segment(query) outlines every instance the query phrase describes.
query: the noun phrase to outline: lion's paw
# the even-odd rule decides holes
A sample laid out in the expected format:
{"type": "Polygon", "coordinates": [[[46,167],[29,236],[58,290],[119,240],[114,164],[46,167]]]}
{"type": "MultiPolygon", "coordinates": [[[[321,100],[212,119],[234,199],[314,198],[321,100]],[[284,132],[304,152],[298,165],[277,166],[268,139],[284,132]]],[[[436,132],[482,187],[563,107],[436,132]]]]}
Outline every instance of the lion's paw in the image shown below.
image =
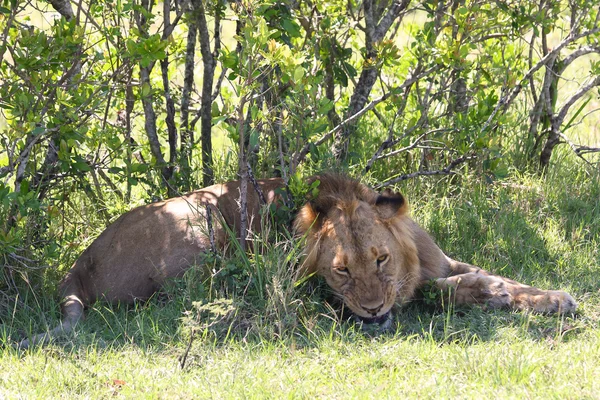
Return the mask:
{"type": "Polygon", "coordinates": [[[531,300],[533,310],[540,313],[549,314],[557,313],[562,314],[574,313],[577,308],[577,303],[571,295],[563,291],[547,291],[543,294],[537,295],[531,300]]]}

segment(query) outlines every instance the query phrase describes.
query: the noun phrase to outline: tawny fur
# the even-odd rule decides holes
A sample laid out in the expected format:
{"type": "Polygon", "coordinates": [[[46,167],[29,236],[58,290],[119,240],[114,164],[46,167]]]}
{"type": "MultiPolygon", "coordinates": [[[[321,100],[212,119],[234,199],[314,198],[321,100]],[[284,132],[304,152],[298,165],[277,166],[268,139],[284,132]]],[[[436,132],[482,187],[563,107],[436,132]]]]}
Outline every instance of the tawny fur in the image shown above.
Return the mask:
{"type": "MultiPolygon", "coordinates": [[[[577,306],[573,298],[565,292],[540,290],[484,271],[477,267],[456,261],[446,256],[433,241],[407,214],[407,205],[403,197],[388,190],[380,194],[355,180],[339,175],[327,174],[313,178],[320,181],[318,196],[308,202],[298,213],[295,224],[298,234],[306,236],[305,260],[301,268],[307,273],[315,272],[324,277],[333,290],[340,295],[351,310],[359,316],[369,318],[385,315],[395,303],[409,301],[419,286],[432,280],[442,289],[452,289],[454,302],[467,304],[478,303],[493,307],[508,307],[516,309],[528,309],[544,313],[572,313],[577,306]]],[[[207,207],[223,217],[212,219],[217,247],[225,246],[228,235],[218,221],[222,220],[236,231],[239,221],[239,182],[231,182],[213,186],[173,199],[136,208],[118,218],[84,251],[60,284],[63,319],[60,325],[51,331],[20,342],[21,348],[36,343],[44,343],[54,336],[69,331],[83,316],[84,308],[99,299],[128,303],[136,299],[147,299],[170,278],[179,276],[211,248],[205,214],[207,207]]],[[[259,212],[261,204],[254,188],[248,185],[248,208],[253,232],[261,231],[259,212]]],[[[270,203],[276,199],[275,191],[283,186],[282,179],[259,180],[262,191],[270,203]]]]}

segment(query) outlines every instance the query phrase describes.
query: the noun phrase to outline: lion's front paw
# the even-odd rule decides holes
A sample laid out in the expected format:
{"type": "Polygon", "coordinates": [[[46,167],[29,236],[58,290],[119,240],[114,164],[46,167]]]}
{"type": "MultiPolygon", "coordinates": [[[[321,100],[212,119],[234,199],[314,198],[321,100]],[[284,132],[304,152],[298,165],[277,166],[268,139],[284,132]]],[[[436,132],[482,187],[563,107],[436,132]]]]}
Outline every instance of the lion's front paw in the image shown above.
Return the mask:
{"type": "Polygon", "coordinates": [[[535,312],[551,314],[556,313],[562,314],[573,313],[577,310],[577,303],[571,295],[563,291],[547,291],[542,294],[536,295],[530,300],[531,307],[535,312]]]}
{"type": "Polygon", "coordinates": [[[436,279],[436,284],[440,289],[452,291],[452,297],[455,302],[461,304],[482,304],[491,308],[501,308],[510,306],[511,302],[511,298],[504,281],[497,277],[473,272],[445,278],[436,279]]]}

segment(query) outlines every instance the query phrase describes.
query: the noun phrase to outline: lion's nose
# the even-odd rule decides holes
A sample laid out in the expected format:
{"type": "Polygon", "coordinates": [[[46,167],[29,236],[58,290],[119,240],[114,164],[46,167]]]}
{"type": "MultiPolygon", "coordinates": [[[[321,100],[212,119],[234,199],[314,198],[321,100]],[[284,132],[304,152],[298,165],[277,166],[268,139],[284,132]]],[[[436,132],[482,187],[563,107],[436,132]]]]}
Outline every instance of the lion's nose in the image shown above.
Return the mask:
{"type": "Polygon", "coordinates": [[[374,308],[369,307],[361,304],[361,307],[366,311],[371,314],[371,315],[376,316],[377,314],[382,308],[384,304],[383,301],[381,304],[374,308]]]}

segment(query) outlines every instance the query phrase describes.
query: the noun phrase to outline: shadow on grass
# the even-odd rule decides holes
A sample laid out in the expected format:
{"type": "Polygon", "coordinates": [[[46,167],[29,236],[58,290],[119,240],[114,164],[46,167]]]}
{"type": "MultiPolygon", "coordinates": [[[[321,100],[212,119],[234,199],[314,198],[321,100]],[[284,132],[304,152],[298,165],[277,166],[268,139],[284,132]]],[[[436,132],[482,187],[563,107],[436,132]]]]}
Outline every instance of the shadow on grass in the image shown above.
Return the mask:
{"type": "Polygon", "coordinates": [[[403,307],[397,315],[397,329],[394,335],[414,336],[427,340],[431,340],[441,345],[449,343],[472,343],[494,341],[513,341],[526,339],[536,341],[549,341],[556,342],[573,340],[590,325],[580,314],[572,315],[544,315],[504,310],[487,310],[478,306],[449,306],[445,307],[426,305],[417,301],[403,307]]]}
{"type": "MultiPolygon", "coordinates": [[[[68,353],[78,353],[82,351],[114,351],[138,349],[144,352],[174,352],[180,357],[186,354],[192,331],[194,336],[190,353],[193,359],[206,346],[217,348],[244,346],[249,348],[291,346],[297,349],[309,349],[318,348],[332,341],[348,343],[405,339],[432,342],[440,346],[457,343],[466,346],[483,342],[498,341],[512,342],[526,340],[547,342],[551,345],[574,339],[599,321],[586,321],[584,316],[548,316],[502,310],[485,310],[480,307],[469,307],[445,308],[416,301],[394,310],[394,325],[390,330],[382,332],[369,326],[362,327],[351,319],[341,317],[345,313],[338,308],[326,307],[328,303],[310,298],[298,299],[312,315],[292,313],[280,321],[263,321],[259,310],[240,303],[231,303],[232,309],[219,317],[192,324],[187,321],[191,316],[193,307],[173,299],[170,293],[164,293],[146,303],[128,306],[114,306],[98,302],[88,310],[86,319],[71,333],[55,340],[51,347],[61,349],[68,353]]],[[[220,300],[208,305],[207,311],[212,306],[224,308],[220,300]]],[[[41,350],[35,347],[30,350],[34,352],[41,350]]],[[[23,351],[21,356],[26,356],[28,351],[23,351]]]]}

